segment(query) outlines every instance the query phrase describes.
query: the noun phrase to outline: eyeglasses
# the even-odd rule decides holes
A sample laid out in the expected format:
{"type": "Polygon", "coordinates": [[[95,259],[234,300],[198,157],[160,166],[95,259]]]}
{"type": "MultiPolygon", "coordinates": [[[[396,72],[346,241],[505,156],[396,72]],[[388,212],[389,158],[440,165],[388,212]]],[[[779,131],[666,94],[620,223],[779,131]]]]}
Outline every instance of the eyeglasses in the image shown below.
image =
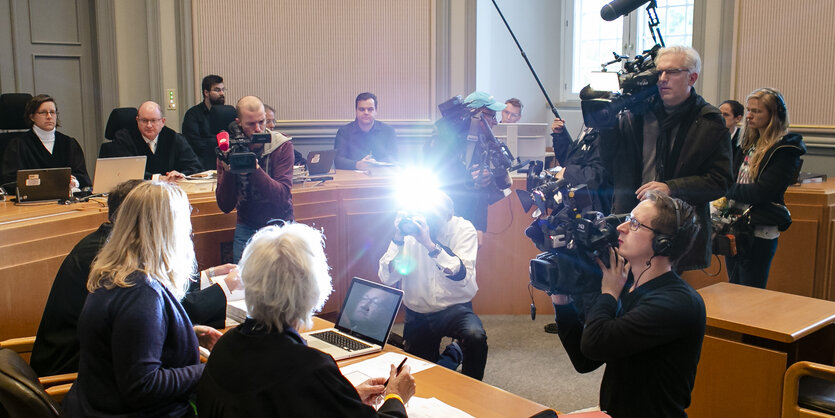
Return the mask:
{"type": "Polygon", "coordinates": [[[635,218],[631,215],[626,215],[625,221],[629,223],[631,231],[637,231],[641,226],[657,234],[661,234],[661,232],[640,222],[635,218]]]}
{"type": "Polygon", "coordinates": [[[503,110],[502,113],[512,117],[520,117],[521,114],[519,113],[515,113],[505,110],[503,110]]]}
{"type": "Polygon", "coordinates": [[[53,116],[57,116],[59,112],[55,111],[39,111],[34,113],[38,114],[36,115],[43,116],[48,116],[46,115],[53,116]]]}
{"type": "Polygon", "coordinates": [[[658,73],[659,77],[666,74],[667,76],[671,76],[676,75],[683,72],[690,72],[690,70],[688,69],[668,69],[664,70],[658,70],[658,73]]]}
{"type": "Polygon", "coordinates": [[[218,93],[225,92],[226,90],[226,88],[214,88],[210,91],[218,93]]]}
{"type": "Polygon", "coordinates": [[[158,118],[154,119],[151,119],[137,118],[138,122],[143,125],[152,124],[156,124],[162,121],[163,120],[158,118]]]}

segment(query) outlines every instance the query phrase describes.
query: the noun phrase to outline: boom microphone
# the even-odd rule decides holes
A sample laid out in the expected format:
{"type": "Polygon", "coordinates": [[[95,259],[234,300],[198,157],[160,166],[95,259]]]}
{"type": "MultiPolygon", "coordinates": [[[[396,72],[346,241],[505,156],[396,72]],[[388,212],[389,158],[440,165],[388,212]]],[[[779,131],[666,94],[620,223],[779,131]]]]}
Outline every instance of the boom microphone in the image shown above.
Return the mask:
{"type": "Polygon", "coordinates": [[[648,0],[615,0],[603,6],[601,10],[601,17],[606,21],[612,21],[631,12],[644,4],[648,2],[648,0]]]}
{"type": "Polygon", "coordinates": [[[230,137],[229,133],[225,131],[221,131],[216,135],[217,143],[218,148],[223,152],[227,152],[229,149],[229,145],[230,137]]]}

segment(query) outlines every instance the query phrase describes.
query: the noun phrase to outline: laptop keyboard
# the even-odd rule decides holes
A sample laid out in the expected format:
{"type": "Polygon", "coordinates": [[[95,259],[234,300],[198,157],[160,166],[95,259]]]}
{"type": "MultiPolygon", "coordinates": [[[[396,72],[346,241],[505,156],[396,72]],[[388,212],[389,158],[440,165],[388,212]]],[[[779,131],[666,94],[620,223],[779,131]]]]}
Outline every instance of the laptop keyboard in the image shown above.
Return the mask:
{"type": "Polygon", "coordinates": [[[352,339],[333,331],[325,331],[323,332],[309,334],[330,344],[341,348],[347,351],[356,351],[371,347],[371,345],[352,339]]]}

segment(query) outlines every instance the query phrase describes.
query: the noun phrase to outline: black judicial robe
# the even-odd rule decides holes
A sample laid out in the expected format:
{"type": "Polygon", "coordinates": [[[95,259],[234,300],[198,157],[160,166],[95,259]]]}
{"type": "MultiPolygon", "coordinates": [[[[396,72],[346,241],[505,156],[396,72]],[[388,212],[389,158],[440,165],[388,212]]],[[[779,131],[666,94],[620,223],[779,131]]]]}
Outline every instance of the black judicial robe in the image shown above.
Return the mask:
{"type": "Polygon", "coordinates": [[[113,141],[114,147],[111,155],[102,155],[102,157],[146,156],[145,178],[150,179],[153,174],[165,174],[171,170],[175,170],[185,175],[189,175],[203,171],[201,163],[184,136],[167,127],[163,127],[158,137],[156,153],[152,153],[138,129],[123,129],[116,132],[113,141]]]}
{"type": "Polygon", "coordinates": [[[17,171],[23,169],[36,169],[70,167],[72,175],[76,177],[81,188],[93,185],[87,171],[83,152],[81,147],[75,139],[60,132],[55,131],[55,141],[52,154],[48,151],[32,129],[18,137],[13,139],[8,145],[3,156],[3,166],[2,180],[3,184],[16,181],[17,171]]]}

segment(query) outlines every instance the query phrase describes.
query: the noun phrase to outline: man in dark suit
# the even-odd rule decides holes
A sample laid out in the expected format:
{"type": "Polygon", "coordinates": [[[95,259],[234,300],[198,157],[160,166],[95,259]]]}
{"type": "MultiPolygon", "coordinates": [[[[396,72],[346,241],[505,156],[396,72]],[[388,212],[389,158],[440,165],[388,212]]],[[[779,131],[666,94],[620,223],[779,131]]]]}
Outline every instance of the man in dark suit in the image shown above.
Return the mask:
{"type": "Polygon", "coordinates": [[[130,129],[121,129],[115,133],[114,141],[113,154],[107,157],[136,156],[147,156],[145,172],[146,179],[156,178],[163,174],[170,180],[179,180],[188,175],[202,171],[202,167],[197,157],[185,138],[171,129],[165,126],[165,120],[160,105],[152,101],[147,101],[140,106],[136,119],[138,127],[138,131],[130,129]]]}
{"type": "MultiPolygon", "coordinates": [[[[734,100],[727,100],[718,107],[721,113],[726,126],[730,133],[731,137],[731,144],[733,152],[733,162],[738,161],[740,152],[741,152],[740,145],[741,130],[738,126],[744,115],[745,108],[742,104],[734,100]]],[[[732,174],[736,176],[736,172],[732,174]]]]}
{"type": "MultiPolygon", "coordinates": [[[[86,286],[92,262],[109,236],[119,206],[127,195],[141,180],[129,180],[117,186],[108,196],[109,219],[95,231],[82,239],[67,256],[60,267],[52,286],[39,327],[32,353],[30,364],[38,375],[42,376],[77,372],[79,364],[79,343],[76,330],[79,316],[88,294],[86,286]]],[[[240,281],[236,274],[229,274],[225,281],[214,284],[201,291],[188,293],[182,301],[183,306],[194,324],[206,324],[216,327],[223,327],[225,322],[226,301],[227,293],[236,290],[240,285],[240,281]]],[[[207,269],[206,276],[220,275],[228,273],[233,265],[226,265],[207,269]]]]}

